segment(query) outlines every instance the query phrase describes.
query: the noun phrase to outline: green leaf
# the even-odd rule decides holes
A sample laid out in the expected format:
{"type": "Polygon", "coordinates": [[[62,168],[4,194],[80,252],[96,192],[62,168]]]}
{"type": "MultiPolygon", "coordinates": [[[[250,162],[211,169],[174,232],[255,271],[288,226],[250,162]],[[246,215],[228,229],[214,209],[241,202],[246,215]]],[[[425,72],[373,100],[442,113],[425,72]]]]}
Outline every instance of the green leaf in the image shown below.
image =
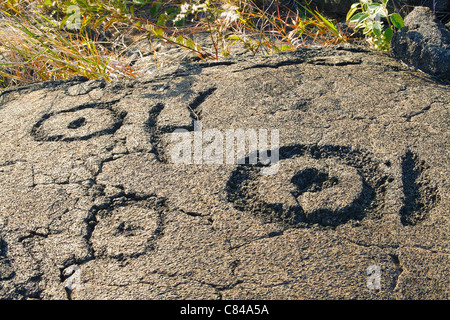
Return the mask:
{"type": "Polygon", "coordinates": [[[370,4],[368,9],[371,15],[374,16],[378,16],[382,18],[386,18],[387,11],[386,10],[380,3],[372,3],[374,4],[370,4]]]}
{"type": "Polygon", "coordinates": [[[356,12],[359,8],[359,2],[357,3],[353,3],[350,8],[348,12],[346,17],[346,21],[349,21],[350,19],[356,12]]]}
{"type": "Polygon", "coordinates": [[[378,21],[373,24],[373,31],[375,35],[379,38],[381,37],[382,31],[382,26],[380,21],[378,21]]]}
{"type": "Polygon", "coordinates": [[[150,8],[150,13],[151,17],[155,17],[157,14],[161,6],[162,2],[163,1],[157,1],[159,2],[154,2],[152,5],[151,10],[150,8]]]}
{"type": "Polygon", "coordinates": [[[241,37],[237,35],[231,35],[226,38],[229,40],[241,40],[241,37]]]}
{"type": "Polygon", "coordinates": [[[292,47],[291,46],[287,44],[284,44],[280,46],[279,49],[281,51],[288,51],[292,50],[292,47]]]}
{"type": "Polygon", "coordinates": [[[158,18],[157,23],[155,23],[159,26],[164,26],[168,18],[169,17],[165,14],[161,14],[158,18]]]}
{"type": "Polygon", "coordinates": [[[399,29],[400,29],[404,26],[404,22],[402,18],[399,14],[395,13],[394,13],[390,15],[390,20],[395,27],[399,29]]]}
{"type": "Polygon", "coordinates": [[[393,35],[393,31],[391,27],[387,28],[384,32],[384,37],[385,41],[390,42],[390,39],[391,41],[393,35]]]}
{"type": "Polygon", "coordinates": [[[176,43],[181,44],[179,45],[184,45],[184,37],[181,35],[179,35],[176,39],[176,43]]]}
{"type": "Polygon", "coordinates": [[[364,21],[365,20],[369,17],[369,15],[368,13],[360,12],[362,13],[358,13],[353,16],[353,18],[351,18],[350,22],[355,22],[359,23],[364,21]]]}
{"type": "Polygon", "coordinates": [[[186,41],[186,45],[188,48],[195,49],[195,43],[191,38],[187,38],[186,41]]]}
{"type": "Polygon", "coordinates": [[[161,28],[152,28],[153,33],[158,37],[161,38],[164,36],[164,30],[161,28]]]}
{"type": "Polygon", "coordinates": [[[337,29],[336,28],[333,23],[332,23],[324,17],[321,15],[316,11],[317,16],[319,16],[319,17],[327,26],[330,30],[337,35],[339,35],[339,33],[337,29]]]}
{"type": "Polygon", "coordinates": [[[379,3],[371,3],[373,4],[369,4],[368,7],[369,10],[374,11],[378,10],[378,8],[382,5],[379,3]]]}

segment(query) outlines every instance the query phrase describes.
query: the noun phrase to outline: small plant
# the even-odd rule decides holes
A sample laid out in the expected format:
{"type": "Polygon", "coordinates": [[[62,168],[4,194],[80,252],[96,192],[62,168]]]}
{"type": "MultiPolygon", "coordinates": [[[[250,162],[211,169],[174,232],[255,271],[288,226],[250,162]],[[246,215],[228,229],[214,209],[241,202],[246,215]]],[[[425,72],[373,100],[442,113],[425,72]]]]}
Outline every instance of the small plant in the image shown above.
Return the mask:
{"type": "Polygon", "coordinates": [[[317,12],[310,9],[309,4],[304,5],[298,4],[304,9],[294,12],[286,7],[277,7],[274,13],[270,13],[266,10],[256,7],[251,9],[244,7],[233,7],[234,11],[233,16],[237,16],[237,21],[231,29],[234,33],[226,39],[234,41],[229,46],[233,46],[238,41],[254,54],[261,50],[265,51],[267,55],[270,54],[294,50],[302,46],[306,46],[313,43],[325,45],[340,42],[346,42],[346,36],[330,21],[317,12]]]}
{"type": "Polygon", "coordinates": [[[154,67],[165,66],[166,51],[160,48],[176,46],[194,54],[202,60],[211,59],[215,60],[234,54],[239,54],[247,52],[269,54],[294,50],[300,47],[316,44],[327,45],[346,41],[347,37],[334,23],[309,7],[308,1],[303,5],[298,4],[297,10],[293,9],[293,3],[298,1],[291,1],[289,7],[283,5],[282,1],[240,0],[34,0],[0,0],[0,89],[27,82],[66,79],[76,75],[82,75],[92,79],[101,78],[107,80],[137,77],[147,70],[148,65],[136,64],[128,56],[130,46],[147,38],[151,48],[150,52],[142,52],[138,49],[139,54],[153,54],[154,58],[150,63],[154,67]]]}
{"type": "Polygon", "coordinates": [[[362,29],[367,41],[378,50],[388,50],[394,31],[403,27],[404,23],[400,15],[396,13],[389,14],[387,7],[388,0],[382,0],[382,3],[375,3],[370,0],[359,0],[359,2],[353,4],[350,9],[347,15],[347,21],[356,24],[355,29],[362,29]],[[383,19],[388,22],[388,28],[384,27],[383,19]]]}

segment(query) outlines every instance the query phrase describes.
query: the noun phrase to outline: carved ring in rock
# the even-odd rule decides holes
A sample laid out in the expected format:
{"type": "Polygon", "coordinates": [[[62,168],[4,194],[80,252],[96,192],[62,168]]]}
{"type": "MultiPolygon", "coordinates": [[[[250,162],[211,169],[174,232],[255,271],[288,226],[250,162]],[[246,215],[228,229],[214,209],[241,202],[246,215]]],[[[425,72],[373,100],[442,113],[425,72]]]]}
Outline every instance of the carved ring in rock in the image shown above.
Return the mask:
{"type": "Polygon", "coordinates": [[[113,102],[106,103],[92,103],[79,106],[66,110],[44,114],[38,122],[32,128],[31,133],[35,140],[40,141],[74,141],[87,140],[93,137],[114,133],[121,127],[123,120],[127,112],[118,112],[112,108],[113,102]]]}
{"type": "Polygon", "coordinates": [[[346,222],[351,219],[362,219],[368,212],[379,211],[383,205],[382,200],[387,176],[379,170],[377,164],[367,152],[354,150],[348,147],[334,146],[310,146],[299,145],[280,148],[279,172],[273,176],[260,175],[258,166],[241,165],[232,174],[227,184],[228,200],[234,203],[235,207],[243,211],[250,211],[259,216],[266,222],[281,222],[289,226],[298,226],[311,223],[316,223],[326,226],[336,226],[346,222]]]}

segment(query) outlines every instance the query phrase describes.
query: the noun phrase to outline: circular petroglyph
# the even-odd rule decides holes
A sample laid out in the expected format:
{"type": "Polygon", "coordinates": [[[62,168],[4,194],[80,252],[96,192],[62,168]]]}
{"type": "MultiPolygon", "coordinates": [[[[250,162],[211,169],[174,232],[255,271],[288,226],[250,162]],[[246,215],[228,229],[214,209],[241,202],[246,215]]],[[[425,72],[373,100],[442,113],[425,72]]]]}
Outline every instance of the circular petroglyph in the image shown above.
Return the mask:
{"type": "Polygon", "coordinates": [[[302,210],[307,221],[314,221],[327,224],[336,218],[341,218],[334,216],[344,214],[349,204],[358,201],[358,199],[363,198],[363,180],[355,168],[342,165],[334,159],[324,160],[319,160],[308,157],[301,157],[299,158],[280,160],[280,168],[276,179],[268,175],[261,175],[258,180],[258,192],[260,199],[267,203],[276,203],[281,198],[285,199],[284,204],[290,204],[288,209],[294,212],[302,210]]]}
{"type": "Polygon", "coordinates": [[[117,112],[111,107],[113,103],[97,103],[95,104],[88,104],[75,107],[71,109],[45,114],[41,118],[33,127],[31,133],[35,140],[42,141],[68,141],[87,140],[93,137],[109,134],[112,134],[119,129],[126,114],[125,112],[117,112]]]}
{"type": "Polygon", "coordinates": [[[116,258],[136,257],[153,248],[154,242],[158,236],[161,230],[162,220],[162,199],[151,197],[147,199],[133,199],[125,198],[121,201],[107,208],[100,210],[97,214],[98,223],[96,225],[91,237],[92,246],[98,256],[106,256],[116,258]]]}
{"type": "Polygon", "coordinates": [[[279,171],[273,175],[261,175],[260,166],[241,165],[232,174],[227,184],[228,200],[234,203],[235,207],[243,211],[249,211],[260,217],[266,222],[281,222],[289,226],[293,226],[311,223],[316,223],[327,226],[335,226],[346,222],[351,219],[361,219],[369,212],[377,212],[383,205],[382,200],[387,178],[384,173],[380,172],[377,164],[368,153],[338,146],[299,146],[280,148],[279,171]]]}

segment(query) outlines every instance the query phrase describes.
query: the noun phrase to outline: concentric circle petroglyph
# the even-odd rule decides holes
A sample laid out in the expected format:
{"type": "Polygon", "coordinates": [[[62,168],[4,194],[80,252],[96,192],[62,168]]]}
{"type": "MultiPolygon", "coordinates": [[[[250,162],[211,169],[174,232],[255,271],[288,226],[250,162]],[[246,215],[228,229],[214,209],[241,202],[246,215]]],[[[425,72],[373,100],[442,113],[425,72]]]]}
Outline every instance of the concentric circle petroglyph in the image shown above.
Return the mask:
{"type": "Polygon", "coordinates": [[[298,146],[280,148],[279,171],[274,175],[264,175],[260,173],[260,166],[251,166],[241,165],[235,170],[227,184],[228,198],[239,210],[250,211],[262,218],[266,222],[273,222],[277,221],[292,226],[308,223],[317,223],[326,226],[330,225],[335,226],[346,222],[351,219],[361,219],[369,212],[379,212],[383,205],[382,201],[387,175],[380,171],[376,163],[367,152],[339,146],[298,146]]]}
{"type": "Polygon", "coordinates": [[[282,206],[289,206],[288,210],[294,212],[301,211],[307,221],[314,221],[326,224],[332,224],[332,220],[343,218],[338,216],[345,215],[349,205],[358,201],[364,198],[364,191],[363,179],[356,169],[352,167],[342,165],[334,159],[315,159],[308,157],[299,157],[301,158],[285,159],[280,161],[279,178],[275,179],[268,175],[261,175],[258,180],[259,187],[257,191],[261,199],[267,203],[276,203],[282,200],[283,202],[282,206]]]}
{"type": "Polygon", "coordinates": [[[99,136],[107,134],[113,134],[121,126],[126,113],[116,111],[111,107],[112,103],[93,103],[79,106],[66,110],[48,113],[42,116],[40,120],[33,126],[31,133],[35,140],[42,141],[66,141],[87,140],[95,136],[99,136]]]}
{"type": "Polygon", "coordinates": [[[96,214],[97,220],[96,225],[91,237],[92,246],[97,256],[101,256],[119,258],[136,257],[153,248],[156,239],[162,228],[162,214],[164,206],[164,199],[153,196],[147,196],[142,198],[130,197],[124,197],[116,199],[108,206],[99,210],[96,214]]]}

